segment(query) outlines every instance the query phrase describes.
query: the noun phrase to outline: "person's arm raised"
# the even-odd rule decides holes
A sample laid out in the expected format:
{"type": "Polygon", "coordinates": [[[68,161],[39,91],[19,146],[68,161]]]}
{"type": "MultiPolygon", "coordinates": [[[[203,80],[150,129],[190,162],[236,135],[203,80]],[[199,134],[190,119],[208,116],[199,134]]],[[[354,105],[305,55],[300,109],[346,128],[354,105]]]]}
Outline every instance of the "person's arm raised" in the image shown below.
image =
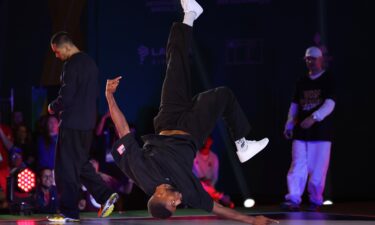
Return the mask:
{"type": "Polygon", "coordinates": [[[106,89],[105,93],[108,104],[111,117],[114,123],[119,136],[119,138],[121,138],[130,133],[129,125],[128,124],[124,115],[119,108],[114,97],[114,94],[119,84],[119,80],[123,77],[119,76],[115,78],[107,80],[106,89]]]}

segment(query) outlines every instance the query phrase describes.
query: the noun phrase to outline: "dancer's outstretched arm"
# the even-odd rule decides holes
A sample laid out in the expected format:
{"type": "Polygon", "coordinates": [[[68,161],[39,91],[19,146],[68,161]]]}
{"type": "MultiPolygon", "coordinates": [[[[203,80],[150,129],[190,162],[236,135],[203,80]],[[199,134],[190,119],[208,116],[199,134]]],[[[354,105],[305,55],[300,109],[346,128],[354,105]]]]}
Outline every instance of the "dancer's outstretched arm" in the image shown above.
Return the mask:
{"type": "Polygon", "coordinates": [[[111,117],[114,123],[119,136],[120,139],[129,133],[130,133],[129,125],[128,124],[124,115],[119,108],[114,97],[114,94],[119,84],[119,80],[123,77],[119,76],[115,78],[107,80],[106,89],[105,93],[108,104],[111,117]]]}
{"type": "Polygon", "coordinates": [[[242,222],[249,224],[260,225],[265,225],[275,223],[279,223],[278,221],[262,216],[254,216],[256,217],[246,215],[229,208],[223,206],[215,202],[214,201],[213,213],[221,217],[242,222]]]}

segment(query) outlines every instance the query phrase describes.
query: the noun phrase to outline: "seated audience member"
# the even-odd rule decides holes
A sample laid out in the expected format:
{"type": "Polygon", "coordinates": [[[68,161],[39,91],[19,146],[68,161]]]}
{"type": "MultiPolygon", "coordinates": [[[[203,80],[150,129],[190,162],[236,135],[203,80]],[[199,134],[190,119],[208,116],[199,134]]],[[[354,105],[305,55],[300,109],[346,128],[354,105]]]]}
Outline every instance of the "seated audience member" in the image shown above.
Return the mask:
{"type": "Polygon", "coordinates": [[[43,125],[41,126],[43,127],[41,135],[38,137],[37,142],[37,160],[38,168],[54,168],[54,166],[55,150],[57,141],[58,133],[58,123],[59,123],[56,117],[51,115],[46,118],[46,119],[43,125]]]}
{"type": "Polygon", "coordinates": [[[219,161],[217,155],[211,151],[211,146],[214,140],[209,136],[206,141],[204,146],[198,151],[194,160],[193,169],[194,174],[199,178],[203,187],[210,196],[216,201],[222,204],[231,208],[234,208],[234,203],[230,201],[230,197],[221,192],[217,191],[215,187],[218,179],[219,165],[219,161]]]}
{"type": "Polygon", "coordinates": [[[30,132],[26,125],[22,124],[18,125],[14,128],[14,146],[21,149],[22,151],[24,162],[27,166],[33,169],[37,168],[36,167],[36,162],[35,158],[36,158],[35,148],[33,144],[32,137],[30,132]]]}
{"type": "MultiPolygon", "coordinates": [[[[1,192],[2,192],[4,196],[7,190],[7,183],[6,179],[9,175],[10,171],[9,154],[10,149],[13,147],[13,136],[10,127],[2,123],[1,122],[2,121],[1,117],[1,113],[0,112],[0,186],[1,192]]],[[[6,201],[2,201],[1,203],[1,207],[6,207],[7,205],[6,201]]]]}
{"type": "Polygon", "coordinates": [[[57,213],[58,205],[57,189],[55,188],[57,187],[52,184],[54,183],[52,170],[48,168],[45,168],[40,170],[39,178],[39,182],[36,190],[35,197],[35,213],[53,214],[57,213]]]}

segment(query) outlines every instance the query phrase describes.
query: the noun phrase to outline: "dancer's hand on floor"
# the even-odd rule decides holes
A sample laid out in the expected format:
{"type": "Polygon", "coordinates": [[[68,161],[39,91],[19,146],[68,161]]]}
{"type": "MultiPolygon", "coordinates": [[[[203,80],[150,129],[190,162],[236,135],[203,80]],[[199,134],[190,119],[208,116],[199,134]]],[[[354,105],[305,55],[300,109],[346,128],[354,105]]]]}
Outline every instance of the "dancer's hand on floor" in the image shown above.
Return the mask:
{"type": "Polygon", "coordinates": [[[253,221],[252,224],[255,225],[263,225],[274,224],[278,224],[279,222],[279,221],[268,218],[264,216],[256,216],[253,221]]]}
{"type": "Polygon", "coordinates": [[[111,95],[115,93],[117,88],[119,84],[119,82],[122,77],[120,76],[117,77],[113,79],[107,79],[106,90],[105,95],[106,93],[106,97],[108,94],[112,94],[111,95]]]}

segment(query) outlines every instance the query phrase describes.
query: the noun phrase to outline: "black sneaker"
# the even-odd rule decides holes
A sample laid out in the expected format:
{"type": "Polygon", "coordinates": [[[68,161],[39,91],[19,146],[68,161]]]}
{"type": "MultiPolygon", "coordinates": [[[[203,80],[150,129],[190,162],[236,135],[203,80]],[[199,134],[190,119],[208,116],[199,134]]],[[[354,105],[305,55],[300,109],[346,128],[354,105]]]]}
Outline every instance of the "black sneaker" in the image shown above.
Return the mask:
{"type": "Polygon", "coordinates": [[[300,205],[291,201],[286,201],[282,203],[281,202],[280,208],[284,210],[293,212],[300,211],[300,205]]]}
{"type": "Polygon", "coordinates": [[[305,209],[308,211],[312,212],[316,212],[320,211],[321,205],[318,205],[314,203],[310,203],[310,205],[305,209]]]}

